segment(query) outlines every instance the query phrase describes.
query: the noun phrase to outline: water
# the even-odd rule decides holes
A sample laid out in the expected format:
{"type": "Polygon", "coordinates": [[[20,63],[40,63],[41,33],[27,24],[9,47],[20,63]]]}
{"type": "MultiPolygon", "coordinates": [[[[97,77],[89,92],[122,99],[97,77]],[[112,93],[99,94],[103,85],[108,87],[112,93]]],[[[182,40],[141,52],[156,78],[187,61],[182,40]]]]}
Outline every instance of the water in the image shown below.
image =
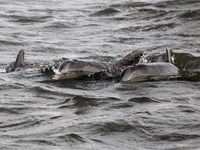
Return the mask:
{"type": "Polygon", "coordinates": [[[182,70],[186,69],[191,74],[200,72],[199,46],[200,28],[200,0],[158,0],[154,1],[144,0],[125,1],[119,0],[109,0],[105,1],[89,0],[85,1],[77,0],[70,1],[58,0],[37,0],[33,1],[25,0],[6,1],[0,0],[0,47],[1,53],[0,66],[1,70],[0,79],[0,149],[37,149],[86,149],[145,150],[149,149],[170,150],[180,149],[191,150],[200,149],[200,106],[199,102],[200,96],[200,89],[199,76],[182,80],[146,82],[131,84],[122,84],[112,80],[86,80],[59,82],[50,82],[49,77],[42,75],[39,66],[63,58],[77,58],[107,61],[111,62],[119,59],[134,49],[143,49],[146,54],[153,55],[153,60],[158,60],[166,48],[173,49],[175,56],[175,64],[182,70]],[[26,61],[33,66],[14,72],[4,73],[3,69],[16,58],[17,52],[22,49],[26,50],[26,61]]]}

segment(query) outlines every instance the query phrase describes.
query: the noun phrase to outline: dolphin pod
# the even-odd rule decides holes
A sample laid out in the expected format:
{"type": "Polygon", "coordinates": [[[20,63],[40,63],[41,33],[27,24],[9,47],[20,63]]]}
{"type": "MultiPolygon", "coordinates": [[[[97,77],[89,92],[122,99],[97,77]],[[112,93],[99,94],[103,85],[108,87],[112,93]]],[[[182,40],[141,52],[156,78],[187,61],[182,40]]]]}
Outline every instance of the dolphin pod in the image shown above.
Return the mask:
{"type": "Polygon", "coordinates": [[[85,76],[94,75],[99,73],[103,73],[105,76],[110,77],[115,77],[119,76],[122,70],[128,66],[133,65],[131,64],[136,64],[138,63],[140,58],[143,54],[143,51],[139,50],[135,50],[130,53],[115,63],[108,63],[100,61],[88,60],[78,60],[76,59],[72,60],[68,60],[62,63],[59,68],[58,72],[56,73],[52,79],[55,80],[72,79],[76,79],[85,76]]]}
{"type": "Polygon", "coordinates": [[[121,74],[120,81],[126,83],[138,82],[142,81],[164,79],[175,77],[179,76],[178,75],[178,69],[174,64],[173,66],[172,61],[169,50],[166,50],[167,60],[167,62],[160,62],[141,64],[137,64],[133,66],[130,66],[124,69],[121,74]]]}
{"type": "MultiPolygon", "coordinates": [[[[140,59],[143,55],[143,51],[139,50],[137,50],[130,53],[115,63],[108,63],[99,61],[91,60],[67,60],[63,62],[60,66],[58,70],[53,76],[52,80],[53,80],[76,79],[83,76],[90,76],[91,74],[95,74],[101,72],[106,73],[106,75],[114,77],[118,77],[119,74],[120,76],[120,82],[127,83],[129,83],[141,81],[145,81],[159,79],[165,79],[169,77],[177,77],[178,75],[178,69],[174,64],[173,66],[169,50],[166,50],[167,60],[167,62],[163,62],[145,63],[144,64],[138,63],[140,59]]],[[[24,54],[25,54],[24,50],[20,50],[17,56],[16,61],[9,66],[6,70],[7,72],[11,71],[15,71],[17,68],[26,66],[25,65],[24,58],[24,54]]]]}

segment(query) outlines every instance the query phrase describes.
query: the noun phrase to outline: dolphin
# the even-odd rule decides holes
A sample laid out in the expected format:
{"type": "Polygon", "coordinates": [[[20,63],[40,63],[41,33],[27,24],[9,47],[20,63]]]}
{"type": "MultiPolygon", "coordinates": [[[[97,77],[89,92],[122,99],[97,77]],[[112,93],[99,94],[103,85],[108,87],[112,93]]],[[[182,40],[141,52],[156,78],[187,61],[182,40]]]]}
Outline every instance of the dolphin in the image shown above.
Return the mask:
{"type": "Polygon", "coordinates": [[[24,55],[25,54],[24,50],[20,50],[18,53],[17,57],[15,62],[10,64],[6,69],[6,72],[9,72],[14,71],[18,68],[20,67],[24,67],[25,66],[24,55]]]}
{"type": "Polygon", "coordinates": [[[99,72],[103,72],[107,69],[108,65],[106,63],[97,61],[87,60],[80,60],[75,59],[71,60],[68,60],[63,62],[60,66],[58,72],[54,75],[52,79],[55,80],[71,79],[78,78],[84,76],[90,76],[88,75],[93,74],[99,72]]]}
{"type": "Polygon", "coordinates": [[[173,77],[177,77],[179,72],[177,67],[176,66],[172,64],[172,61],[169,50],[166,50],[167,58],[167,62],[157,62],[153,63],[137,64],[133,66],[130,66],[124,69],[121,74],[120,79],[121,82],[128,83],[144,81],[153,80],[164,79],[173,77]]]}
{"type": "Polygon", "coordinates": [[[139,50],[134,50],[136,51],[133,51],[115,63],[108,63],[100,61],[90,60],[80,60],[76,59],[72,60],[67,60],[62,63],[59,68],[58,71],[55,72],[55,74],[52,79],[54,80],[73,79],[80,78],[80,77],[93,75],[99,73],[104,73],[102,74],[106,76],[104,77],[115,77],[119,75],[124,68],[132,64],[138,63],[139,59],[143,54],[143,51],[139,50]]]}

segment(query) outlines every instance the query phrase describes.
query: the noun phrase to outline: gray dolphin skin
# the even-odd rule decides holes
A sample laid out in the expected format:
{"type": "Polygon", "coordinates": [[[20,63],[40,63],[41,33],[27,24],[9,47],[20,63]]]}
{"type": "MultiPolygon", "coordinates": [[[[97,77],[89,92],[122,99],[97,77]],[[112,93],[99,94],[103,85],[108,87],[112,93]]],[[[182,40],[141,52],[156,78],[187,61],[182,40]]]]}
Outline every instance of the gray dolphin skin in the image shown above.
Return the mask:
{"type": "Polygon", "coordinates": [[[14,69],[18,68],[19,67],[24,67],[25,66],[24,59],[24,54],[25,54],[24,50],[20,50],[17,56],[15,63],[14,69]]]}
{"type": "Polygon", "coordinates": [[[58,73],[55,74],[52,79],[55,80],[71,79],[75,79],[86,75],[87,76],[98,73],[105,73],[109,76],[116,76],[120,74],[123,69],[130,65],[138,63],[138,62],[140,58],[143,54],[143,51],[139,50],[134,50],[136,51],[133,51],[120,60],[115,63],[107,63],[99,61],[89,60],[68,60],[62,63],[59,68],[58,73]]]}
{"type": "Polygon", "coordinates": [[[25,54],[24,50],[20,50],[18,54],[15,62],[10,64],[6,69],[6,72],[9,72],[14,71],[18,68],[20,67],[24,67],[25,65],[24,58],[24,54],[25,54]]]}
{"type": "Polygon", "coordinates": [[[64,62],[63,62],[59,68],[59,73],[54,75],[52,79],[54,80],[71,79],[78,78],[82,76],[89,76],[89,75],[94,73],[103,71],[107,69],[108,65],[105,63],[96,61],[78,60],[68,60],[64,62]]]}
{"type": "Polygon", "coordinates": [[[170,54],[168,50],[166,51],[167,55],[167,61],[169,62],[157,62],[153,63],[139,64],[132,66],[130,66],[126,68],[122,71],[121,76],[120,78],[121,82],[128,83],[144,81],[152,80],[165,79],[173,77],[177,77],[178,75],[178,68],[170,62],[171,62],[170,54]]]}

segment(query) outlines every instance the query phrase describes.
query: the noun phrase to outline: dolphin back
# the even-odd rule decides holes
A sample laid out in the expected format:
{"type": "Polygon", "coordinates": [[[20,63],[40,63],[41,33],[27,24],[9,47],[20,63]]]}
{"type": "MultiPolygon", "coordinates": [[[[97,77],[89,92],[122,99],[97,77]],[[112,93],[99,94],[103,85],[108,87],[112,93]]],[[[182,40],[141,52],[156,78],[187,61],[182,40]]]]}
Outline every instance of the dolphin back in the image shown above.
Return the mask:
{"type": "Polygon", "coordinates": [[[62,63],[59,68],[59,73],[54,75],[53,80],[71,79],[79,78],[85,76],[89,76],[93,74],[93,75],[99,73],[103,73],[107,71],[108,71],[109,65],[106,63],[101,62],[99,61],[95,61],[79,60],[73,59],[75,60],[68,60],[62,63]]]}
{"type": "Polygon", "coordinates": [[[128,67],[122,71],[121,76],[121,82],[134,82],[150,80],[158,78],[159,79],[167,78],[168,77],[173,76],[177,76],[178,74],[178,68],[172,64],[171,63],[167,63],[161,62],[159,63],[155,63],[139,64],[135,66],[132,66],[128,67]]]}
{"type": "Polygon", "coordinates": [[[92,72],[90,73],[95,72],[99,72],[103,70],[103,69],[107,69],[108,65],[106,63],[95,61],[89,61],[79,60],[73,59],[75,60],[68,60],[62,63],[60,67],[59,68],[59,72],[63,73],[61,72],[72,71],[83,71],[92,72]]]}

